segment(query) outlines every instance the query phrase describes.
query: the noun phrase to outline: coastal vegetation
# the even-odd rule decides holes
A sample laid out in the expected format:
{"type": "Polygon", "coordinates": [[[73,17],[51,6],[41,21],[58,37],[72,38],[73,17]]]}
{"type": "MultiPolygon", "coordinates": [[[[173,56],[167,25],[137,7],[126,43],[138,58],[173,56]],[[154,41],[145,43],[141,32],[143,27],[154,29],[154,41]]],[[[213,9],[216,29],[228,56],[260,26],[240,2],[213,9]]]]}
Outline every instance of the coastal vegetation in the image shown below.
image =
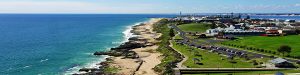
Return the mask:
{"type": "Polygon", "coordinates": [[[252,51],[265,53],[269,54],[280,55],[281,53],[277,51],[280,47],[280,46],[285,45],[291,47],[291,52],[289,53],[290,54],[285,56],[295,58],[300,58],[300,48],[299,44],[300,46],[299,40],[300,42],[300,36],[298,35],[289,35],[291,36],[277,37],[272,37],[258,36],[240,37],[238,39],[231,41],[222,42],[223,45],[225,45],[238,48],[242,48],[247,50],[251,50],[252,51]]]}
{"type": "Polygon", "coordinates": [[[178,35],[176,35],[175,34],[174,39],[179,40],[184,39],[178,35]]]}
{"type": "Polygon", "coordinates": [[[106,67],[103,69],[103,71],[106,75],[107,74],[116,74],[120,69],[116,67],[110,66],[106,67]]]}
{"type": "Polygon", "coordinates": [[[185,32],[205,32],[206,30],[211,28],[212,24],[204,23],[191,23],[187,24],[184,24],[177,26],[185,32]]]}
{"type": "Polygon", "coordinates": [[[170,30],[171,30],[168,26],[168,24],[170,24],[167,19],[164,19],[160,21],[158,23],[154,24],[154,31],[155,31],[162,34],[163,35],[159,38],[160,42],[158,43],[159,47],[157,50],[158,51],[162,53],[163,55],[162,62],[154,68],[155,71],[160,73],[164,75],[169,75],[173,73],[173,69],[171,69],[176,67],[175,63],[180,62],[182,60],[182,56],[174,50],[168,46],[170,45],[169,40],[170,38],[171,40],[170,30]]]}

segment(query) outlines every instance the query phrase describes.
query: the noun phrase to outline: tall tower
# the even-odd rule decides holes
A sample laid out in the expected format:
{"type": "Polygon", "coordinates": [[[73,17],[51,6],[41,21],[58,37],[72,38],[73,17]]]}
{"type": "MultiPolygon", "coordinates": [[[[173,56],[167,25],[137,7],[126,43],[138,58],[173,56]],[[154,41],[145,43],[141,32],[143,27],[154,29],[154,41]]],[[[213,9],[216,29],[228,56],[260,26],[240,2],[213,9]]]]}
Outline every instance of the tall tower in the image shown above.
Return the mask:
{"type": "Polygon", "coordinates": [[[182,16],[182,12],[180,10],[180,16],[182,16]]]}
{"type": "Polygon", "coordinates": [[[182,12],[180,10],[179,16],[181,22],[182,19],[182,12]]]}
{"type": "Polygon", "coordinates": [[[232,11],[231,16],[232,19],[234,17],[234,13],[232,11]]]}

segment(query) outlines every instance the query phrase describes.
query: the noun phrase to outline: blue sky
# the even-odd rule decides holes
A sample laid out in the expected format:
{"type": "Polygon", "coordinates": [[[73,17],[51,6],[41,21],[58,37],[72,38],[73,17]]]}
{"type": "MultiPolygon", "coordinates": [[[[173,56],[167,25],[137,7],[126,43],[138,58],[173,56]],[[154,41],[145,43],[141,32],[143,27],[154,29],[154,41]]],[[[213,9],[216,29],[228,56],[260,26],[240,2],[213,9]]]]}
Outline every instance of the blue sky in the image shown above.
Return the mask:
{"type": "Polygon", "coordinates": [[[300,13],[300,0],[0,0],[0,13],[178,13],[180,10],[184,13],[227,13],[231,12],[248,13],[300,13]]]}

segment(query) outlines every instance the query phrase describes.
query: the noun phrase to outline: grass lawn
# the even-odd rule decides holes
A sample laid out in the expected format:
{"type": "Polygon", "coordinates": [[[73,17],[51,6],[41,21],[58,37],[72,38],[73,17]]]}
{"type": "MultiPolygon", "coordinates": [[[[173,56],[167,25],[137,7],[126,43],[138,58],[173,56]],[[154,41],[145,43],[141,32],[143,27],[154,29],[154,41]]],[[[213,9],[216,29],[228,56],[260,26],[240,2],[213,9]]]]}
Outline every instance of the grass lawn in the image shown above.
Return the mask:
{"type": "Polygon", "coordinates": [[[192,23],[188,24],[185,24],[177,26],[184,31],[187,32],[204,32],[208,29],[210,29],[210,25],[212,24],[200,23],[192,23]]]}
{"type": "Polygon", "coordinates": [[[180,37],[180,35],[176,35],[175,34],[174,39],[178,39],[179,40],[184,38],[180,37]]]}
{"type": "Polygon", "coordinates": [[[182,64],[190,68],[219,68],[217,67],[222,68],[234,68],[232,67],[239,68],[253,68],[254,66],[250,63],[246,61],[243,61],[243,60],[236,57],[235,59],[237,63],[235,64],[231,64],[227,58],[223,56],[221,56],[215,53],[213,53],[206,51],[194,48],[190,48],[189,46],[185,45],[176,44],[175,42],[172,42],[173,46],[176,50],[178,50],[184,54],[188,56],[188,60],[182,64]],[[197,58],[199,59],[202,57],[200,56],[195,56],[194,53],[196,53],[195,51],[198,51],[199,54],[202,55],[203,60],[201,60],[201,63],[203,63],[203,65],[194,64],[193,58],[197,58]],[[193,49],[194,51],[188,51],[192,49],[193,49]],[[223,58],[224,58],[224,60],[220,59],[223,58]]]}
{"type": "Polygon", "coordinates": [[[266,50],[277,51],[278,48],[282,45],[287,45],[291,47],[292,49],[291,55],[294,56],[300,56],[300,36],[298,35],[291,35],[289,36],[272,37],[258,36],[242,37],[240,39],[233,41],[229,41],[223,42],[228,44],[228,43],[237,45],[250,47],[261,48],[266,50]]]}
{"type": "MultiPolygon", "coordinates": [[[[294,73],[299,73],[299,70],[284,70],[282,71],[253,71],[249,72],[235,73],[213,73],[209,74],[210,75],[231,75],[229,74],[236,75],[273,75],[278,72],[281,72],[287,74],[294,73]]],[[[185,75],[208,75],[208,74],[182,74],[185,75]]],[[[297,74],[293,74],[295,75],[297,74]]]]}

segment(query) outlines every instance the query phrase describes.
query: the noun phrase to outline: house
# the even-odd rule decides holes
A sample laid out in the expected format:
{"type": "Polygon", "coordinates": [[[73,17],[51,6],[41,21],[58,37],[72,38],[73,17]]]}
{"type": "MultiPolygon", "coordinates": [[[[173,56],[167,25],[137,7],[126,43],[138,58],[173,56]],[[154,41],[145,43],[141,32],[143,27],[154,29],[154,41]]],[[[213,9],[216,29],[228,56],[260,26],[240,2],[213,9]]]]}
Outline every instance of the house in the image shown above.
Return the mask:
{"type": "Polygon", "coordinates": [[[298,21],[297,23],[289,24],[285,27],[289,27],[297,29],[300,29],[300,23],[298,21]]]}
{"type": "Polygon", "coordinates": [[[207,35],[210,35],[215,36],[220,34],[218,33],[223,33],[223,35],[236,35],[240,36],[247,35],[260,35],[265,34],[265,32],[260,30],[248,30],[240,29],[240,26],[237,27],[233,25],[231,25],[227,28],[219,28],[221,27],[213,29],[209,29],[206,31],[207,35]]]}
{"type": "Polygon", "coordinates": [[[278,30],[280,29],[277,27],[267,27],[265,31],[266,31],[266,35],[269,36],[276,36],[280,35],[278,30]]]}
{"type": "Polygon", "coordinates": [[[297,34],[296,29],[291,27],[286,27],[288,26],[284,27],[280,30],[278,30],[279,34],[290,35],[292,35],[297,34]]]}
{"type": "Polygon", "coordinates": [[[297,21],[295,20],[285,20],[286,25],[287,24],[291,23],[295,23],[297,21]]]}
{"type": "Polygon", "coordinates": [[[294,68],[295,66],[290,62],[282,58],[278,58],[268,61],[276,66],[274,67],[283,68],[294,68]]]}
{"type": "Polygon", "coordinates": [[[222,23],[230,23],[234,22],[233,19],[227,18],[222,18],[218,20],[222,23]]]}

